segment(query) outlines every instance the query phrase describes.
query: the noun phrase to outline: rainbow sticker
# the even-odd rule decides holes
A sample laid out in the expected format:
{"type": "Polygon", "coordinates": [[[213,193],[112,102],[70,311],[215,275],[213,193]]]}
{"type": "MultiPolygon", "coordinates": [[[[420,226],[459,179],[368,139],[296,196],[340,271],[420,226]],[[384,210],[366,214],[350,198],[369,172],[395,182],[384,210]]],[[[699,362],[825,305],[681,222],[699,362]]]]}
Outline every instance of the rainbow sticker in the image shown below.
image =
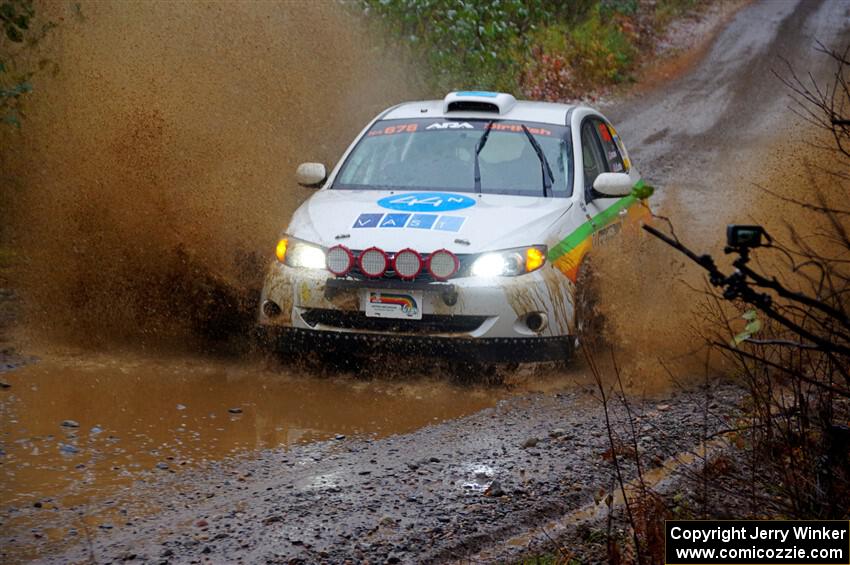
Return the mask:
{"type": "Polygon", "coordinates": [[[401,292],[369,290],[366,297],[365,310],[366,315],[370,317],[377,317],[411,319],[422,319],[421,305],[422,299],[421,292],[414,291],[410,292],[401,292]]]}

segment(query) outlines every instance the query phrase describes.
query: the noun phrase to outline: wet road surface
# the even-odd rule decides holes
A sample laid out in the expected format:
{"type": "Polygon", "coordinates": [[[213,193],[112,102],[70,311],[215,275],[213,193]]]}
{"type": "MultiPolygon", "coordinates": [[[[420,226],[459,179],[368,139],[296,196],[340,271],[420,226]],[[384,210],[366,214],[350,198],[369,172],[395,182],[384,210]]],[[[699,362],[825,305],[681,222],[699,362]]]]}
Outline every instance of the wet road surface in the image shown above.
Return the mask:
{"type": "MultiPolygon", "coordinates": [[[[29,365],[3,377],[10,386],[0,401],[0,440],[4,450],[0,474],[0,505],[4,510],[3,523],[6,528],[25,531],[40,524],[38,520],[21,519],[15,508],[77,507],[132,491],[134,481],[206,465],[213,461],[270,448],[283,448],[332,438],[357,435],[375,438],[409,432],[422,426],[467,415],[494,404],[506,392],[496,389],[462,387],[423,378],[413,382],[361,381],[340,376],[327,378],[285,370],[269,361],[192,359],[152,360],[136,356],[89,356],[85,360],[53,358],[29,365]]],[[[87,519],[97,519],[97,512],[87,512],[87,519]]],[[[108,513],[112,505],[99,509],[108,513]]]]}
{"type": "MultiPolygon", "coordinates": [[[[411,433],[379,439],[343,438],[300,445],[288,450],[266,449],[247,459],[209,466],[202,471],[136,486],[151,496],[138,504],[136,496],[111,502],[125,513],[101,517],[89,527],[98,533],[91,546],[81,542],[62,554],[41,556],[48,562],[80,561],[92,555],[99,561],[185,562],[304,563],[329,562],[423,562],[453,560],[495,545],[533,525],[589,504],[599,509],[612,486],[608,443],[597,402],[585,391],[535,394],[504,402],[464,418],[428,426],[411,433]]],[[[733,387],[719,387],[714,390],[677,394],[661,403],[649,402],[634,406],[642,433],[641,448],[649,459],[658,461],[695,447],[703,430],[710,432],[727,426],[740,391],[733,387]]],[[[61,524],[78,509],[27,509],[21,511],[40,520],[46,529],[52,518],[61,524]]],[[[83,536],[78,527],[74,532],[57,530],[52,533],[64,542],[83,536]]],[[[525,546],[504,546],[497,560],[524,552],[525,546]]],[[[621,409],[612,416],[622,424],[621,409]]],[[[626,466],[627,477],[634,477],[634,470],[626,466]]]]}
{"type": "Polygon", "coordinates": [[[751,4],[741,9],[717,36],[704,56],[692,70],[653,91],[641,93],[603,110],[616,125],[642,175],[659,188],[659,201],[668,213],[688,228],[690,240],[719,239],[718,225],[731,218],[744,224],[751,216],[750,204],[757,193],[753,185],[765,180],[765,173],[781,165],[776,160],[777,148],[788,142],[799,142],[804,133],[811,130],[795,112],[790,92],[773,73],[788,77],[788,63],[804,78],[809,73],[823,85],[831,78],[835,66],[829,58],[816,51],[818,42],[830,48],[844,47],[850,36],[850,3],[840,0],[770,0],[751,4]]]}

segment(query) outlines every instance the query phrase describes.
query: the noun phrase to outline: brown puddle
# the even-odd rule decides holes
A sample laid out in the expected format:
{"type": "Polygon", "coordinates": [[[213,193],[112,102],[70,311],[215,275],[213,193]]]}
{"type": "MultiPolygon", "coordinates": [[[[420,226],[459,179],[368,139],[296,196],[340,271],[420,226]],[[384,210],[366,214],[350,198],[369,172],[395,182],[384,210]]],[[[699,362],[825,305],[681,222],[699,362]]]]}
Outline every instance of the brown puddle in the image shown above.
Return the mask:
{"type": "MultiPolygon", "coordinates": [[[[380,436],[408,432],[428,424],[463,416],[495,404],[506,392],[421,379],[414,382],[362,381],[344,377],[324,378],[268,366],[263,360],[156,359],[97,356],[84,359],[45,360],[3,376],[12,387],[0,393],[0,514],[7,535],[52,537],[37,528],[46,524],[31,508],[40,503],[44,509],[79,507],[126,495],[135,480],[148,480],[236,455],[266,448],[285,448],[294,444],[332,438],[339,434],[380,436]]],[[[92,527],[118,518],[107,514],[88,521],[92,527]]]]}

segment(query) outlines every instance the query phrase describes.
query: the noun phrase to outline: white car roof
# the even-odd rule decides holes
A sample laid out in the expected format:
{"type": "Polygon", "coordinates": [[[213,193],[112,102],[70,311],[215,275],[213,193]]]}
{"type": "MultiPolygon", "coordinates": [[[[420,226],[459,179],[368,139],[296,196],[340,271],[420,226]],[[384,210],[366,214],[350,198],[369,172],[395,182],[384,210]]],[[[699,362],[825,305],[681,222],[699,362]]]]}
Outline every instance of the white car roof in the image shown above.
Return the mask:
{"type": "Polygon", "coordinates": [[[567,113],[576,106],[566,104],[528,101],[515,101],[512,96],[501,93],[478,93],[452,92],[444,100],[431,100],[408,102],[400,104],[387,110],[379,119],[447,118],[464,118],[514,120],[553,124],[554,125],[566,125],[567,113]],[[447,111],[452,103],[464,100],[496,104],[497,99],[501,111],[497,112],[483,111],[455,110],[447,111]]]}

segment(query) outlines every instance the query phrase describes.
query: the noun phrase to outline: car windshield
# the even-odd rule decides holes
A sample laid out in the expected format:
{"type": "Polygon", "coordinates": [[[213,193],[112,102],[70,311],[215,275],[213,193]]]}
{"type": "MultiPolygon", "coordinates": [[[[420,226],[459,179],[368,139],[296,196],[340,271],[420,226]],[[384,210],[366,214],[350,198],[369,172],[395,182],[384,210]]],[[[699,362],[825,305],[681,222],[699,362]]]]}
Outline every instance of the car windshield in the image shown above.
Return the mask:
{"type": "Polygon", "coordinates": [[[370,189],[379,190],[406,189],[475,192],[475,154],[477,145],[489,126],[491,130],[479,155],[481,193],[544,196],[542,164],[523,128],[527,128],[542,149],[554,177],[550,194],[561,197],[571,195],[572,164],[567,127],[538,123],[498,120],[414,119],[412,120],[378,120],[361,139],[346,160],[333,184],[334,189],[370,189]]]}

